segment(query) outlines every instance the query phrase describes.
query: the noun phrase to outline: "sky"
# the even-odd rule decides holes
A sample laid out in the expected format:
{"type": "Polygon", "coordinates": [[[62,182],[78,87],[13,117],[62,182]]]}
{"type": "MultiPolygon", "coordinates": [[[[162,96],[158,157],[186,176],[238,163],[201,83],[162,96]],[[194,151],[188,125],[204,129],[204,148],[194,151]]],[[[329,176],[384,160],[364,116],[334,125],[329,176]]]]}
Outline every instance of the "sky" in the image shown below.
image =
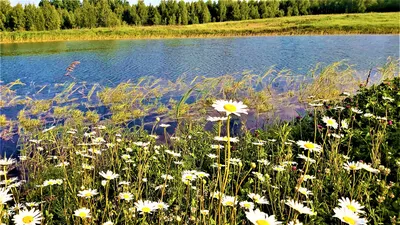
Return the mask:
{"type": "MultiPolygon", "coordinates": [[[[19,3],[23,4],[27,4],[32,3],[36,5],[41,1],[39,0],[10,0],[11,5],[13,6],[19,3]]],[[[157,5],[160,3],[160,0],[144,0],[145,4],[148,5],[148,4],[157,5]]],[[[129,0],[127,1],[131,3],[129,4],[135,3],[136,5],[137,1],[138,0],[129,0]]]]}

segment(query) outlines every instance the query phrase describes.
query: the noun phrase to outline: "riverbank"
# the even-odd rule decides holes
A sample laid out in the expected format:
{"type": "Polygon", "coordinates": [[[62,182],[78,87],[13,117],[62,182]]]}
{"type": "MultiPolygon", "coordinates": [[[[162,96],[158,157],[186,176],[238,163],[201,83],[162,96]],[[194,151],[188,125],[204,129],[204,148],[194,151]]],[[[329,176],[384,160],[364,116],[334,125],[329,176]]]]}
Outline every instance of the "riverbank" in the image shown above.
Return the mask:
{"type": "Polygon", "coordinates": [[[0,32],[0,43],[40,42],[74,40],[97,40],[120,39],[143,39],[199,37],[218,37],[241,36],[293,35],[321,35],[344,34],[400,34],[400,28],[399,23],[400,17],[400,13],[378,13],[356,14],[324,15],[302,16],[239,21],[214,23],[179,26],[148,26],[108,28],[84,29],[80,29],[47,31],[0,32]]]}

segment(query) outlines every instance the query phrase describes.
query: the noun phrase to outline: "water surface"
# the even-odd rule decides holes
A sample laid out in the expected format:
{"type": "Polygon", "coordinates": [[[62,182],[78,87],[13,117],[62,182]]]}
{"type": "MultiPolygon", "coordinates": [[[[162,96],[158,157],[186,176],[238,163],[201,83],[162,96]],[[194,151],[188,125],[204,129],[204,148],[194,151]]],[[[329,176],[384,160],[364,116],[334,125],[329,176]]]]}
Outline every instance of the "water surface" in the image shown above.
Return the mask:
{"type": "Polygon", "coordinates": [[[135,80],[144,76],[151,76],[174,80],[181,76],[186,76],[189,80],[198,75],[210,77],[216,77],[220,75],[240,73],[250,71],[255,74],[263,74],[273,65],[277,70],[290,69],[296,74],[304,74],[318,63],[326,65],[338,61],[344,60],[362,72],[384,63],[389,56],[399,59],[399,35],[357,35],[355,36],[295,36],[249,37],[190,39],[132,40],[82,41],[72,41],[36,43],[1,44],[1,80],[7,83],[19,78],[23,82],[34,85],[40,85],[60,83],[64,82],[70,78],[64,76],[65,70],[71,62],[76,61],[82,62],[73,73],[77,80],[113,86],[122,81],[135,80]]]}

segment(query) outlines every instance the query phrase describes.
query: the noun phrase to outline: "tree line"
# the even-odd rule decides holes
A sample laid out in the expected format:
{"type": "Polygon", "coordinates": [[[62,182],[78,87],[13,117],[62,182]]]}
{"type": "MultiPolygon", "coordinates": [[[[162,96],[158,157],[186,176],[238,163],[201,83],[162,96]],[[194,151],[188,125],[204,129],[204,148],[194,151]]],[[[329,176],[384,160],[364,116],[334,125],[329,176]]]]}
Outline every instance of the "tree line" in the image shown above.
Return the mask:
{"type": "Polygon", "coordinates": [[[161,0],[159,6],[147,5],[141,0],[136,4],[130,4],[125,0],[82,0],[42,0],[38,6],[31,4],[22,5],[17,3],[13,8],[8,0],[0,0],[0,30],[15,31],[25,30],[34,31],[81,28],[114,27],[125,25],[181,25],[228,21],[232,21],[289,16],[343,13],[386,12],[400,10],[400,0],[247,0],[231,0],[205,1],[201,0],[190,2],[171,0],[161,0]]]}

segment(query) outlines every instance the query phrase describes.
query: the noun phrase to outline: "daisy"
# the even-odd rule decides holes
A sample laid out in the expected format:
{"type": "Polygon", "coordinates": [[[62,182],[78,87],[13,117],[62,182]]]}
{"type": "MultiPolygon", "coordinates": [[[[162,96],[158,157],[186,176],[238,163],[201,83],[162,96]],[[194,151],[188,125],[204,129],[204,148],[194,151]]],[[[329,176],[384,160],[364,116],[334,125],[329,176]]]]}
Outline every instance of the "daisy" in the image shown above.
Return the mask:
{"type": "Polygon", "coordinates": [[[346,208],[357,214],[362,214],[365,212],[362,209],[365,207],[361,205],[361,204],[354,200],[349,200],[351,199],[347,198],[342,197],[339,201],[339,206],[342,208],[346,208]]]}
{"type": "Polygon", "coordinates": [[[5,159],[0,159],[0,165],[3,166],[9,166],[17,162],[16,161],[16,160],[11,158],[7,159],[8,158],[3,158],[5,159]]]}
{"type": "Polygon", "coordinates": [[[304,160],[307,162],[314,163],[317,161],[313,159],[306,156],[302,154],[300,154],[296,157],[304,160]]]}
{"type": "Polygon", "coordinates": [[[81,218],[81,219],[90,218],[91,218],[90,211],[90,209],[84,207],[79,209],[78,209],[74,211],[74,215],[81,218]]]}
{"type": "Polygon", "coordinates": [[[210,175],[210,174],[203,172],[197,172],[194,174],[198,176],[196,177],[203,178],[211,176],[210,175]]]}
{"type": "Polygon", "coordinates": [[[287,224],[290,225],[303,225],[303,223],[302,223],[298,220],[294,221],[291,221],[287,224]]]}
{"type": "Polygon", "coordinates": [[[281,165],[276,165],[278,166],[274,166],[273,169],[274,170],[278,172],[282,172],[285,171],[285,167],[281,165]]]}
{"type": "Polygon", "coordinates": [[[222,149],[225,147],[222,145],[211,145],[211,148],[214,149],[222,149]]]}
{"type": "Polygon", "coordinates": [[[363,112],[363,111],[356,108],[351,108],[351,111],[357,114],[362,114],[363,112]]]}
{"type": "Polygon", "coordinates": [[[313,195],[313,193],[309,190],[306,188],[302,187],[298,188],[296,186],[296,190],[300,193],[304,195],[308,198],[308,195],[313,195]]]}
{"type": "Polygon", "coordinates": [[[395,100],[393,98],[384,96],[381,98],[384,100],[390,101],[388,102],[392,102],[395,100]]]}
{"type": "Polygon", "coordinates": [[[256,161],[265,166],[267,166],[271,163],[266,159],[261,159],[256,161]]]}
{"type": "Polygon", "coordinates": [[[237,198],[233,196],[224,196],[222,200],[222,205],[225,206],[232,206],[232,207],[236,205],[237,203],[237,198]]]}
{"type": "Polygon", "coordinates": [[[269,215],[265,213],[260,211],[259,209],[254,210],[256,211],[251,210],[248,212],[246,212],[246,216],[247,218],[252,224],[257,225],[278,225],[283,223],[276,220],[274,215],[268,216],[269,215]]]}
{"type": "Polygon", "coordinates": [[[5,188],[0,188],[0,203],[3,204],[7,204],[5,203],[13,199],[11,196],[13,195],[8,193],[9,191],[8,187],[7,189],[5,188]]]}
{"type": "Polygon", "coordinates": [[[346,162],[344,165],[344,169],[349,170],[347,171],[353,170],[351,171],[359,170],[363,167],[362,166],[360,162],[356,162],[352,161],[354,162],[346,162]]]}
{"type": "Polygon", "coordinates": [[[159,210],[164,210],[162,209],[167,210],[169,206],[167,203],[166,203],[160,201],[156,203],[156,205],[159,210]]]}
{"type": "Polygon", "coordinates": [[[115,224],[111,221],[108,221],[102,224],[103,225],[111,225],[115,224]]]}
{"type": "MultiPolygon", "coordinates": [[[[214,140],[218,141],[222,141],[226,142],[228,141],[228,137],[224,136],[226,137],[220,137],[216,136],[218,137],[214,137],[214,140]]],[[[236,137],[229,137],[229,141],[231,142],[235,142],[234,143],[239,141],[240,140],[236,137]]]]}
{"type": "Polygon", "coordinates": [[[256,172],[251,172],[262,182],[266,181],[265,180],[265,179],[262,173],[256,172]]]}
{"type": "Polygon", "coordinates": [[[128,202],[132,200],[133,198],[133,194],[132,194],[128,192],[123,192],[118,195],[119,198],[124,200],[128,202]]]}
{"type": "Polygon", "coordinates": [[[253,210],[254,208],[254,203],[246,201],[243,201],[239,203],[240,207],[241,207],[247,210],[253,210]]]}
{"type": "Polygon", "coordinates": [[[376,174],[380,172],[379,170],[374,168],[370,165],[369,164],[361,163],[362,170],[363,169],[364,169],[369,172],[374,173],[376,174]]]}
{"type": "Polygon", "coordinates": [[[266,200],[266,199],[263,195],[262,197],[258,194],[253,193],[249,193],[248,196],[250,198],[256,203],[259,204],[269,204],[268,200],[266,200]]]}
{"type": "Polygon", "coordinates": [[[141,214],[148,213],[150,213],[156,210],[157,208],[157,203],[146,200],[145,201],[139,200],[139,201],[134,203],[135,206],[137,210],[141,212],[141,214]]]}
{"type": "Polygon", "coordinates": [[[208,157],[212,159],[218,158],[217,157],[217,155],[211,153],[206,155],[208,156],[208,157]]]}
{"type": "Polygon", "coordinates": [[[315,213],[308,207],[303,205],[302,203],[294,201],[295,200],[287,200],[285,204],[297,211],[301,214],[315,215],[315,213]]]}
{"type": "Polygon", "coordinates": [[[30,225],[41,224],[41,220],[43,219],[40,212],[35,209],[30,209],[32,210],[23,209],[25,210],[22,210],[17,214],[13,217],[13,220],[16,225],[30,225]]]}
{"type": "Polygon", "coordinates": [[[200,213],[205,216],[206,215],[210,214],[209,213],[209,210],[200,210],[200,213]]]}
{"type": "Polygon", "coordinates": [[[327,127],[331,127],[335,129],[337,129],[338,125],[338,124],[335,119],[332,119],[334,118],[324,116],[322,119],[324,123],[325,123],[327,127]]]}
{"type": "Polygon", "coordinates": [[[320,145],[307,141],[302,141],[300,140],[295,143],[300,147],[304,149],[309,150],[312,152],[314,151],[319,152],[323,149],[322,148],[320,145]]]}
{"type": "Polygon", "coordinates": [[[227,117],[210,117],[210,115],[207,119],[207,121],[214,122],[219,121],[223,121],[227,120],[227,117]]]}
{"type": "Polygon", "coordinates": [[[119,177],[119,175],[112,172],[113,171],[107,170],[107,172],[105,173],[102,171],[98,173],[103,177],[108,180],[112,180],[119,177]]]}
{"type": "Polygon", "coordinates": [[[334,209],[335,215],[332,217],[335,217],[339,219],[343,222],[350,225],[362,225],[367,223],[367,222],[364,218],[360,218],[356,213],[352,211],[347,208],[338,208],[338,207],[334,209]]]}
{"type": "Polygon", "coordinates": [[[171,126],[168,124],[160,124],[159,126],[163,128],[166,128],[171,126]]]}
{"type": "Polygon", "coordinates": [[[161,178],[163,178],[165,180],[170,180],[174,179],[173,176],[167,174],[163,174],[162,176],[161,174],[161,178]]]}
{"type": "Polygon", "coordinates": [[[246,114],[247,114],[247,106],[242,103],[243,102],[238,102],[230,100],[229,101],[223,100],[218,100],[211,106],[216,110],[220,112],[225,112],[228,117],[230,114],[234,114],[238,116],[240,116],[241,113],[246,114]]]}
{"type": "Polygon", "coordinates": [[[97,190],[95,189],[91,190],[93,189],[89,189],[87,190],[79,191],[79,194],[76,196],[82,197],[88,199],[98,194],[97,190]]]}

